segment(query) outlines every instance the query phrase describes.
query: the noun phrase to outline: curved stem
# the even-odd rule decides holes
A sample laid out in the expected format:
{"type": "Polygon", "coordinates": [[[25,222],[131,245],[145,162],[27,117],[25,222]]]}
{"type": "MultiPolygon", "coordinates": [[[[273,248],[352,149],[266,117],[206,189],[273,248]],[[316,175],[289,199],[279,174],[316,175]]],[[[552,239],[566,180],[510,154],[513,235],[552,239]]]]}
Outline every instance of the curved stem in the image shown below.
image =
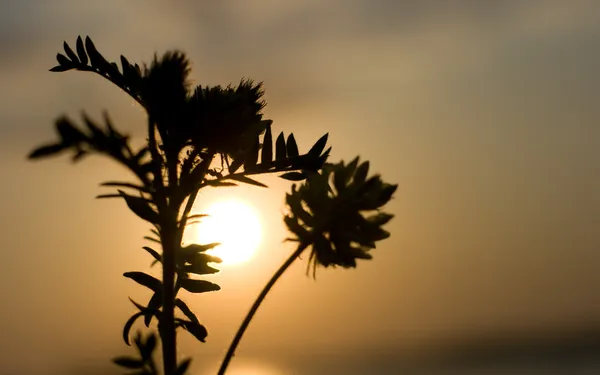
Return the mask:
{"type": "Polygon", "coordinates": [[[237,332],[225,356],[218,372],[218,375],[224,375],[229,364],[242,337],[259,307],[273,286],[282,275],[289,267],[301,254],[309,245],[304,243],[299,245],[298,249],[294,252],[276,272],[265,286],[253,304],[237,332]]]}

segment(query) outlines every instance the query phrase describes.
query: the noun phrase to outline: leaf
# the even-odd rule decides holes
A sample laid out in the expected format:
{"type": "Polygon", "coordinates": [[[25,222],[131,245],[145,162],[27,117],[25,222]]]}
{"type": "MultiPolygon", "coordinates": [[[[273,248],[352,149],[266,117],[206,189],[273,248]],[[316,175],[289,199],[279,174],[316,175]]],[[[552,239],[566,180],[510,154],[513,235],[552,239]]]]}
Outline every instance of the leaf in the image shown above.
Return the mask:
{"type": "Polygon", "coordinates": [[[143,315],[143,313],[142,312],[138,312],[129,318],[127,322],[125,323],[123,331],[123,338],[126,344],[129,346],[131,345],[129,339],[129,333],[131,329],[131,328],[137,319],[143,315]]]}
{"type": "Polygon", "coordinates": [[[161,262],[162,262],[162,256],[155,250],[147,246],[144,246],[143,249],[145,250],[153,256],[156,261],[161,262]]]}
{"type": "Polygon", "coordinates": [[[74,66],[72,62],[65,56],[59,53],[58,53],[56,57],[57,60],[61,66],[63,66],[73,68],[74,66]]]}
{"type": "Polygon", "coordinates": [[[154,277],[142,272],[127,272],[122,275],[133,280],[142,285],[147,287],[152,290],[156,293],[160,293],[162,287],[162,283],[154,277]]]}
{"type": "Polygon", "coordinates": [[[88,152],[84,150],[78,150],[72,157],[72,162],[75,162],[73,163],[80,161],[84,156],[88,154],[88,152]]]}
{"type": "Polygon", "coordinates": [[[206,336],[207,338],[208,333],[206,329],[202,324],[194,322],[176,318],[176,322],[178,322],[182,328],[189,332],[201,342],[205,342],[206,336]]]}
{"type": "Polygon", "coordinates": [[[205,280],[186,279],[181,282],[182,288],[192,293],[202,293],[214,291],[218,291],[221,289],[219,285],[213,283],[205,280]]]}
{"type": "Polygon", "coordinates": [[[288,172],[278,176],[281,178],[292,181],[301,181],[306,179],[307,177],[304,173],[298,172],[288,172]]]}
{"type": "Polygon", "coordinates": [[[155,292],[155,293],[150,300],[147,307],[147,313],[145,314],[144,321],[146,327],[149,327],[152,318],[156,313],[157,315],[159,310],[162,305],[162,291],[158,292],[155,292]]]}
{"type": "Polygon", "coordinates": [[[218,273],[219,270],[208,265],[208,263],[219,263],[223,261],[215,256],[204,253],[199,253],[194,256],[187,259],[190,264],[184,266],[184,271],[187,272],[196,274],[201,275],[218,273]]]}
{"type": "Polygon", "coordinates": [[[140,350],[140,354],[142,355],[142,359],[146,361],[151,358],[153,352],[156,347],[157,341],[156,335],[153,333],[151,333],[146,341],[145,345],[143,349],[144,350],[140,350]]]}
{"type": "Polygon", "coordinates": [[[272,136],[271,131],[271,127],[267,126],[265,134],[263,140],[263,145],[261,153],[261,163],[263,164],[272,163],[273,153],[272,136]]]}
{"type": "Polygon", "coordinates": [[[183,313],[189,320],[196,323],[200,323],[199,322],[196,316],[187,305],[184,301],[178,298],[177,298],[175,302],[175,304],[183,313]]]}
{"type": "Polygon", "coordinates": [[[149,241],[155,242],[156,243],[161,244],[161,241],[159,239],[148,236],[144,236],[143,238],[149,241]]]}
{"type": "Polygon", "coordinates": [[[144,366],[144,362],[142,360],[131,357],[125,356],[120,356],[122,357],[117,357],[112,360],[114,363],[118,365],[126,368],[135,369],[141,368],[144,366]]]}
{"type": "Polygon", "coordinates": [[[86,52],[84,46],[81,36],[78,36],[76,43],[76,47],[77,53],[81,62],[84,66],[88,64],[88,57],[86,52]]]}
{"type": "Polygon", "coordinates": [[[190,365],[192,358],[187,358],[180,363],[177,368],[174,375],[184,375],[190,365]]]}
{"type": "Polygon", "coordinates": [[[144,193],[150,193],[150,190],[146,187],[143,186],[125,182],[112,181],[108,181],[110,182],[105,182],[100,184],[100,186],[111,187],[121,187],[134,189],[144,193]]]}
{"type": "Polygon", "coordinates": [[[99,53],[91,39],[90,39],[88,35],[85,39],[85,47],[91,63],[91,66],[97,69],[102,73],[106,73],[111,68],[106,68],[111,66],[100,53],[99,53]]]}
{"type": "Polygon", "coordinates": [[[258,136],[256,136],[252,145],[251,150],[247,151],[246,156],[244,160],[244,168],[246,171],[250,170],[257,165],[259,150],[260,146],[258,136]]]}
{"type": "Polygon", "coordinates": [[[354,184],[363,184],[365,181],[368,173],[369,167],[369,163],[370,162],[366,161],[365,162],[359,165],[356,169],[356,170],[354,174],[353,181],[354,184]]]}
{"type": "Polygon", "coordinates": [[[62,72],[67,71],[73,69],[73,67],[64,66],[60,65],[54,67],[50,69],[49,70],[49,71],[54,72],[62,72]]]}
{"type": "Polygon", "coordinates": [[[288,157],[291,158],[299,156],[299,153],[297,145],[293,134],[289,134],[286,144],[286,148],[288,157]]]}
{"type": "Polygon", "coordinates": [[[229,178],[237,181],[257,186],[262,187],[268,187],[268,186],[262,183],[252,179],[243,175],[230,175],[229,178]]]}
{"type": "Polygon", "coordinates": [[[239,186],[235,183],[226,181],[212,180],[208,180],[204,182],[207,186],[220,187],[226,187],[239,186]]]}
{"type": "Polygon", "coordinates": [[[129,195],[118,189],[119,194],[124,198],[129,208],[139,217],[153,224],[159,224],[159,214],[155,210],[151,208],[146,199],[129,195]]]}
{"type": "Polygon", "coordinates": [[[327,133],[321,137],[311,148],[308,153],[310,155],[316,157],[320,156],[326,145],[328,138],[328,133],[327,133]]]}
{"type": "Polygon", "coordinates": [[[244,163],[244,159],[242,156],[238,156],[235,158],[233,158],[232,162],[229,166],[228,171],[229,174],[232,174],[236,172],[244,163]]]}
{"type": "Polygon", "coordinates": [[[48,145],[41,146],[31,152],[28,156],[29,159],[36,159],[53,155],[57,154],[63,151],[68,148],[66,145],[60,144],[52,144],[48,145]]]}
{"type": "Polygon", "coordinates": [[[66,40],[63,44],[63,47],[66,53],[70,60],[76,63],[79,63],[79,60],[77,56],[66,42],[66,40]]]}
{"type": "Polygon", "coordinates": [[[285,139],[282,131],[277,138],[276,143],[276,155],[275,160],[278,161],[282,161],[286,159],[286,148],[285,139]]]}

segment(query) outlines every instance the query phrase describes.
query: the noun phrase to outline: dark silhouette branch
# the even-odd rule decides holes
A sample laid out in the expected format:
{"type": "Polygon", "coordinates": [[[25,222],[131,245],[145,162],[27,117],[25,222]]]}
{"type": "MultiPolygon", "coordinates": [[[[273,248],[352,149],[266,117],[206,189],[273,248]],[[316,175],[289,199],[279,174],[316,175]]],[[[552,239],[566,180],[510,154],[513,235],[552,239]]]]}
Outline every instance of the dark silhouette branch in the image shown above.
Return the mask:
{"type": "Polygon", "coordinates": [[[304,244],[299,244],[298,248],[291,255],[282,265],[272,277],[263,289],[253,304],[237,332],[232,342],[229,347],[218,372],[218,375],[224,375],[229,364],[242,337],[264,299],[265,299],[267,295],[274,285],[283,274],[308,246],[308,242],[304,244]]]}

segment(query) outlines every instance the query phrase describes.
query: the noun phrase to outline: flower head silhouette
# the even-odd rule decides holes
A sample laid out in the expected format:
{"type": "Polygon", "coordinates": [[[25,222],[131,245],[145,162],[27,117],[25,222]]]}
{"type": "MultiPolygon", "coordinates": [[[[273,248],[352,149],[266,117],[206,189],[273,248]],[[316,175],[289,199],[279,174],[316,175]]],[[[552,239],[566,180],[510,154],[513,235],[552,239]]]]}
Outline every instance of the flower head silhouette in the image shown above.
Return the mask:
{"type": "Polygon", "coordinates": [[[391,199],[398,186],[382,182],[379,174],[367,178],[369,163],[364,161],[360,166],[358,157],[347,165],[342,162],[338,164],[326,164],[320,173],[313,174],[306,182],[298,188],[294,185],[291,192],[286,195],[286,202],[290,210],[284,218],[287,227],[297,237],[290,239],[299,242],[311,248],[307,272],[312,265],[314,278],[317,266],[340,266],[345,268],[356,267],[356,259],[371,259],[370,250],[376,247],[375,242],[389,237],[389,232],[381,228],[394,216],[378,210],[391,199]]]}

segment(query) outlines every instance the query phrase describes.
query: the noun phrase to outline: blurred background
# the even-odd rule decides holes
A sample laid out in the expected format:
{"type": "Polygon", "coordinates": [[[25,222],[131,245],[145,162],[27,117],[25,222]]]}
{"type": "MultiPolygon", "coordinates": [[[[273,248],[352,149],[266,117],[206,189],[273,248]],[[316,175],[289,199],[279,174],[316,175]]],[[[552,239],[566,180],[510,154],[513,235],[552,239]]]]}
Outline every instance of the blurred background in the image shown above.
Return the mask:
{"type": "MultiPolygon", "coordinates": [[[[126,95],[96,75],[81,72],[49,73],[64,40],[73,46],[78,35],[89,35],[106,58],[116,62],[121,54],[138,64],[175,47],[186,52],[192,61],[194,84],[210,85],[236,83],[244,77],[264,82],[268,102],[264,115],[274,120],[273,134],[293,132],[303,152],[324,133],[330,132],[331,162],[360,155],[385,180],[400,186],[387,211],[397,215],[387,227],[393,235],[373,252],[374,261],[360,263],[356,270],[319,270],[316,281],[305,276],[305,259],[290,269],[264,303],[231,364],[231,374],[395,374],[400,373],[505,374],[596,374],[600,365],[600,79],[600,9],[595,1],[526,0],[497,2],[380,0],[280,1],[138,1],[0,1],[0,170],[2,174],[0,261],[0,374],[116,374],[121,370],[108,361],[114,356],[134,353],[121,341],[121,327],[135,309],[126,298],[146,299],[145,290],[121,276],[122,272],[147,269],[152,259],[141,249],[149,227],[129,213],[123,202],[94,200],[103,181],[129,178],[128,174],[110,161],[93,157],[73,167],[66,156],[38,163],[25,161],[31,148],[55,139],[53,120],[65,113],[79,124],[81,109],[98,121],[106,108],[117,127],[139,143],[144,141],[145,117],[141,109],[126,95]]],[[[187,297],[209,332],[207,344],[198,343],[184,332],[179,334],[181,355],[194,357],[190,374],[213,374],[242,318],[264,283],[292,250],[281,218],[289,182],[268,176],[261,179],[270,189],[247,187],[208,190],[200,195],[196,212],[214,200],[237,197],[257,208],[264,232],[260,249],[249,263],[227,266],[213,279],[223,287],[218,293],[187,297]]]]}

